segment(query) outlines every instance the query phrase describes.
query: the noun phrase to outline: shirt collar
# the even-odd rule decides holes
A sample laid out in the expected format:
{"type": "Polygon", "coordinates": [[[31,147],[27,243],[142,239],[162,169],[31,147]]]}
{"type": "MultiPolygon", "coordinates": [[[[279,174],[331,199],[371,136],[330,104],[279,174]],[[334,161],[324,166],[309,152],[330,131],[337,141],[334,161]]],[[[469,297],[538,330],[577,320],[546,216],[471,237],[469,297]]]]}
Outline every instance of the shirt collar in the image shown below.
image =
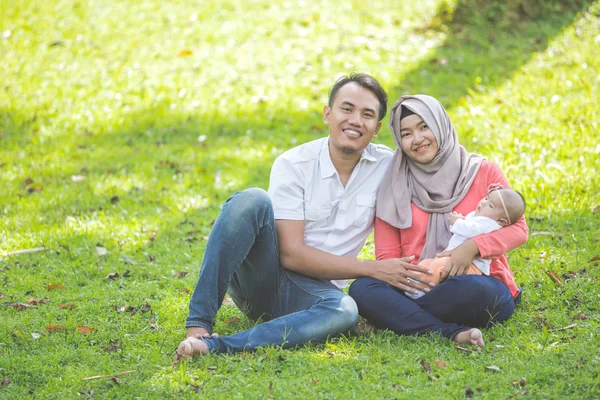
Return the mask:
{"type": "MultiPolygon", "coordinates": [[[[329,142],[330,138],[328,136],[323,142],[321,150],[319,159],[321,174],[322,179],[330,177],[337,173],[337,172],[330,157],[329,148],[329,142]]],[[[368,145],[362,153],[360,158],[359,163],[365,160],[371,162],[375,162],[378,160],[372,152],[372,146],[368,145]]]]}

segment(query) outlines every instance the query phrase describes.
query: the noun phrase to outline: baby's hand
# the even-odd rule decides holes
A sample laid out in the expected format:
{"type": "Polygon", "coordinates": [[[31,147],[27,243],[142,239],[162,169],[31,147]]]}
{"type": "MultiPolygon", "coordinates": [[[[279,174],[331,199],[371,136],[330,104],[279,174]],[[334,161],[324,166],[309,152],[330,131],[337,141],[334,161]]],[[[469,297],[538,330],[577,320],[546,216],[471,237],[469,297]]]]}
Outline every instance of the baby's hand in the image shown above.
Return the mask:
{"type": "Polygon", "coordinates": [[[449,216],[449,223],[450,225],[454,225],[455,222],[460,219],[465,219],[465,217],[461,214],[456,212],[452,212],[449,216]]]}

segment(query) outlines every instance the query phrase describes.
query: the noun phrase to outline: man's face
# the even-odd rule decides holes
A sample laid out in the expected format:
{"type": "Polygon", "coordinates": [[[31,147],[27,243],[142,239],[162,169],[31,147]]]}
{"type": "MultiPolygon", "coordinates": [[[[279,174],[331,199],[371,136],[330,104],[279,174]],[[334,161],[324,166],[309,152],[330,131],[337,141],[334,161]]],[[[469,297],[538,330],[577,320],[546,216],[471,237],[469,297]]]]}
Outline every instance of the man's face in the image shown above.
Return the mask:
{"type": "Polygon", "coordinates": [[[382,124],[378,119],[379,101],[375,95],[370,91],[351,81],[339,89],[334,99],[332,107],[326,106],[324,110],[324,122],[329,125],[330,139],[330,152],[337,152],[341,154],[351,155],[355,154],[360,155],[370,142],[377,134],[382,124]]]}

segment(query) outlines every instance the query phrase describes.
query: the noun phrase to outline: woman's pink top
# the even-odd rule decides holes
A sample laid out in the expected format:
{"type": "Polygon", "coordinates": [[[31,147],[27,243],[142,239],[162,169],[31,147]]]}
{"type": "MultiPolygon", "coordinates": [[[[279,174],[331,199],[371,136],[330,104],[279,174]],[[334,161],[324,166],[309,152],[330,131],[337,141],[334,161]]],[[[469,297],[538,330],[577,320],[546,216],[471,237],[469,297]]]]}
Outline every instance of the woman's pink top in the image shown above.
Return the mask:
{"type": "MultiPolygon", "coordinates": [[[[378,218],[375,223],[375,250],[377,260],[404,257],[415,255],[413,264],[417,264],[425,242],[429,214],[411,203],[412,211],[412,227],[404,229],[399,229],[378,218]]],[[[500,229],[494,232],[473,238],[479,249],[480,257],[492,259],[490,267],[490,275],[506,284],[514,298],[518,295],[519,291],[511,272],[505,253],[526,243],[528,236],[528,229],[525,218],[523,217],[512,225],[500,229]]],[[[495,163],[484,160],[468,193],[453,211],[466,215],[475,209],[479,201],[487,195],[488,185],[499,182],[504,188],[510,188],[509,184],[501,170],[495,163]]]]}

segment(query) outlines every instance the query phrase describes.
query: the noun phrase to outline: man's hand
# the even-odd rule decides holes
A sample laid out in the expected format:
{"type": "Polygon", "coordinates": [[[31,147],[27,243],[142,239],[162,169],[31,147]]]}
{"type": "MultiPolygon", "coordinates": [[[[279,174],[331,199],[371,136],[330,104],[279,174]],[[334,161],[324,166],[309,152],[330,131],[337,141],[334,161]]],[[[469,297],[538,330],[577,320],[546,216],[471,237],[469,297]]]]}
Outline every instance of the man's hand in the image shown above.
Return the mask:
{"type": "Polygon", "coordinates": [[[371,277],[379,280],[384,281],[397,288],[415,294],[419,291],[429,292],[431,287],[435,285],[426,277],[432,273],[430,269],[409,263],[415,258],[413,256],[408,257],[376,261],[376,267],[372,272],[371,277]],[[424,275],[419,274],[415,272],[423,273],[424,275]]]}
{"type": "Polygon", "coordinates": [[[449,223],[450,225],[454,225],[457,220],[461,219],[465,219],[465,218],[462,214],[455,212],[453,212],[449,215],[448,220],[449,218],[449,223]]]}
{"type": "Polygon", "coordinates": [[[472,239],[468,239],[459,246],[452,250],[448,251],[444,251],[435,257],[450,257],[450,258],[441,276],[441,281],[453,276],[461,275],[465,274],[473,261],[479,255],[479,250],[476,244],[472,239]]]}

